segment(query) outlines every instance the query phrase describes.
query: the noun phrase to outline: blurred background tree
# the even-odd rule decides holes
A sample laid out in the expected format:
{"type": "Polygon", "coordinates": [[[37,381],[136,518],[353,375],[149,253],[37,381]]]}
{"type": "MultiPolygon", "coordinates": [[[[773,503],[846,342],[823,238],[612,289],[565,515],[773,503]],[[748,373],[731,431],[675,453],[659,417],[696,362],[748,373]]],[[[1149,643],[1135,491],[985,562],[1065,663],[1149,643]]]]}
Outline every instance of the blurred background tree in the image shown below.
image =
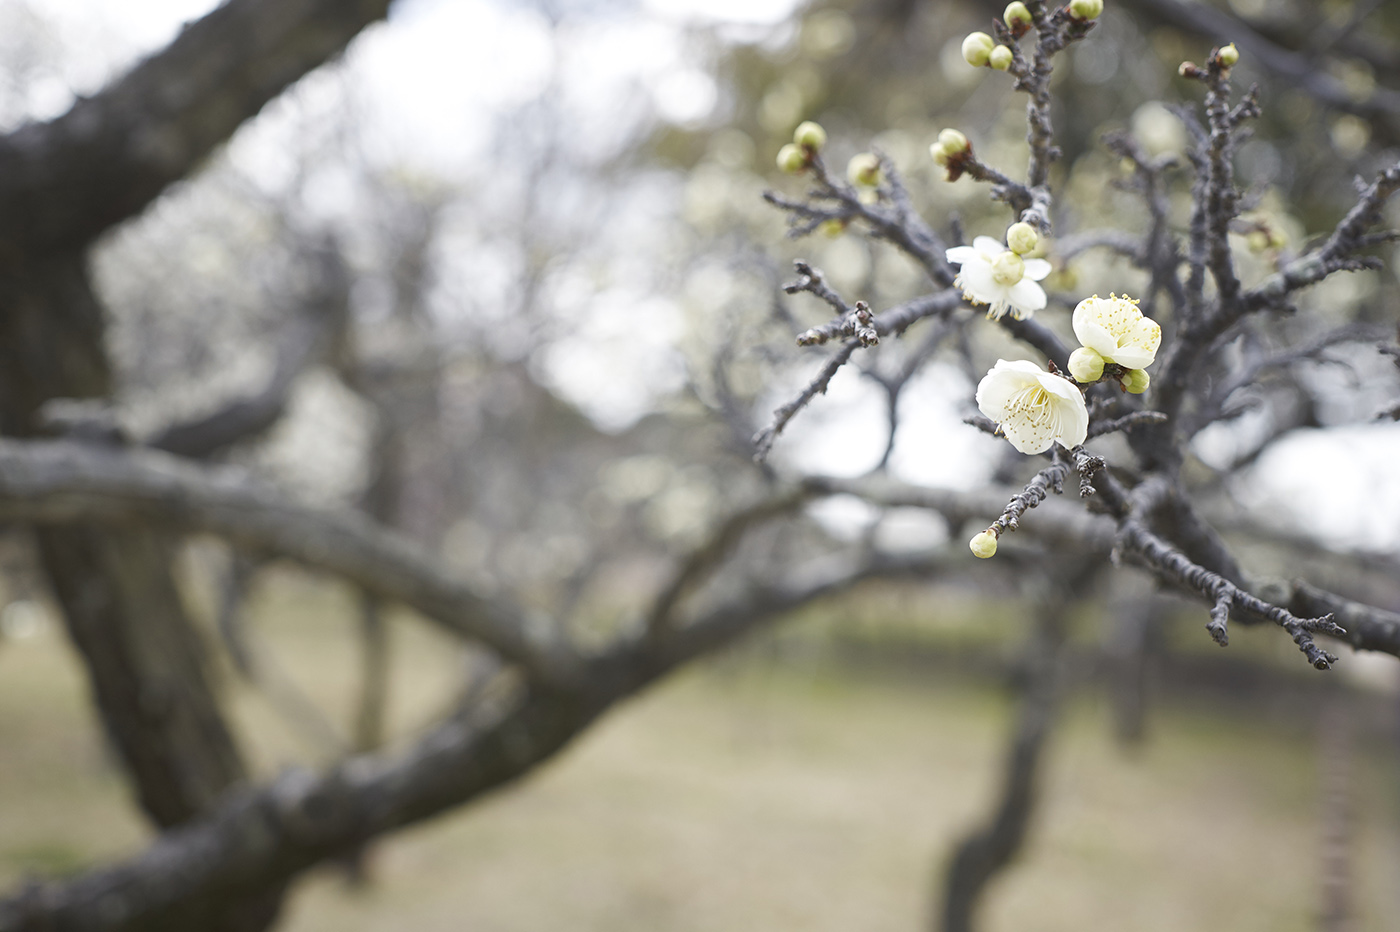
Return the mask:
{"type": "MultiPolygon", "coordinates": [[[[762,190],[799,191],[771,162],[803,118],[826,126],[834,165],[874,144],[900,168],[919,211],[949,243],[1004,227],[1006,212],[970,181],[948,184],[926,150],[942,126],[957,126],[1002,168],[1026,155],[1022,98],[962,61],[961,39],[1002,12],[988,4],[876,2],[720,10],[625,4],[400,3],[328,66],[387,3],[236,2],[180,8],[143,33],[118,25],[133,12],[5,2],[0,401],[8,605],[0,618],[4,875],[15,883],[0,928],[263,928],[278,914],[288,882],[324,862],[381,883],[347,901],[329,879],[300,886],[285,927],[537,927],[562,920],[595,928],[969,927],[987,882],[1017,855],[1045,797],[1045,840],[984,909],[985,927],[1385,928],[1395,870],[1392,657],[1373,669],[1349,651],[1326,682],[1276,632],[1243,632],[1217,652],[1198,628],[1204,614],[1107,565],[1111,537],[1072,551],[1029,530],[975,567],[963,541],[1025,481],[1025,460],[961,422],[981,372],[970,361],[1008,349],[965,307],[860,354],[755,464],[753,437],[818,367],[791,339],[822,320],[816,302],[780,294],[793,258],[809,259],[838,291],[890,309],[928,289],[917,263],[852,233],[791,243],[762,190]],[[538,784],[380,855],[365,845],[530,772],[613,705],[675,668],[755,633],[748,648],[625,711],[538,784]],[[160,48],[177,18],[208,14],[122,79],[137,55],[160,48]],[[80,669],[104,728],[82,730],[80,669]],[[1044,753],[1058,719],[1071,751],[1059,765],[1044,753]],[[148,821],[121,816],[120,773],[148,821]]],[[[1103,134],[1128,129],[1149,154],[1184,153],[1191,137],[1173,109],[1200,96],[1175,70],[1229,40],[1240,46],[1237,88],[1258,81],[1265,114],[1236,156],[1250,210],[1233,243],[1250,276],[1334,225],[1356,199],[1350,181],[1395,164],[1397,11],[1389,5],[1124,1],[1060,61],[1055,81],[1057,232],[1147,231],[1151,219],[1103,134]]],[[[1242,336],[1229,352],[1262,361],[1277,344],[1312,348],[1225,396],[1233,416],[1199,435],[1184,472],[1253,575],[1295,576],[1395,610],[1395,424],[1357,424],[1397,408],[1393,359],[1328,340],[1337,324],[1394,327],[1393,266],[1328,279],[1275,332],[1242,336]]],[[[1118,250],[1083,241],[1056,257],[1052,293],[1143,292],[1150,278],[1118,250]]],[[[1175,229],[1189,223],[1190,181],[1182,172],[1164,190],[1175,229]]],[[[1052,499],[1045,527],[1086,527],[1052,499]]]]}

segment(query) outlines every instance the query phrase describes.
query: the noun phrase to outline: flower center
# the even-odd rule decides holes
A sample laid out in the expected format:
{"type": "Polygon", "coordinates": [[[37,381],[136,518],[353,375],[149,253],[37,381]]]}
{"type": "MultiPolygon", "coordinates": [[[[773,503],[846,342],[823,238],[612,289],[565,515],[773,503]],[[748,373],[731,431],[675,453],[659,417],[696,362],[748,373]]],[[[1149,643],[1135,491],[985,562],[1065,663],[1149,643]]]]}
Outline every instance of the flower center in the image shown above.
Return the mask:
{"type": "Polygon", "coordinates": [[[998,255],[991,263],[993,279],[998,284],[1004,286],[1013,286],[1022,280],[1024,273],[1024,262],[1020,256],[1009,250],[998,255]]]}
{"type": "Polygon", "coordinates": [[[1049,392],[1040,385],[1032,385],[1023,389],[1013,397],[1008,405],[1008,414],[1033,426],[1043,427],[1054,422],[1055,414],[1049,392]]]}

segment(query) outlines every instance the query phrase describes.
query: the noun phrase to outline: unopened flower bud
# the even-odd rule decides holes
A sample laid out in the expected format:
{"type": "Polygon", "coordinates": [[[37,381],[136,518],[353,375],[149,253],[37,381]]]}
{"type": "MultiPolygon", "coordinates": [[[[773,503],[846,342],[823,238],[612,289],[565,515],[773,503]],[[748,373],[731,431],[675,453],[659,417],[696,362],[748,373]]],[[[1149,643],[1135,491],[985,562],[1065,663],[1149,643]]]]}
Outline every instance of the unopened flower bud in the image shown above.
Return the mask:
{"type": "Polygon", "coordinates": [[[1178,76],[1189,78],[1198,76],[1201,73],[1199,67],[1192,62],[1188,61],[1183,61],[1178,68],[1178,76]]]}
{"type": "Polygon", "coordinates": [[[964,59],[971,65],[975,67],[981,67],[987,64],[991,52],[996,44],[990,35],[982,32],[973,32],[964,39],[961,48],[964,59]]]}
{"type": "Polygon", "coordinates": [[[835,238],[840,236],[846,230],[846,221],[838,219],[830,219],[822,222],[817,229],[824,235],[830,238],[835,238]]]}
{"type": "Polygon", "coordinates": [[[1086,347],[1080,347],[1071,354],[1068,361],[1068,368],[1070,373],[1076,381],[1082,384],[1090,384],[1098,381],[1102,376],[1104,369],[1105,361],[1099,353],[1086,347]]]}
{"type": "Polygon", "coordinates": [[[1270,246],[1270,238],[1268,233],[1261,229],[1256,229],[1250,231],[1246,236],[1246,242],[1251,252],[1258,253],[1264,252],[1270,246]]]}
{"type": "Polygon", "coordinates": [[[1004,286],[1014,285],[1021,281],[1024,276],[1025,263],[1015,252],[1005,251],[998,256],[991,263],[993,281],[1004,286]]]}
{"type": "Polygon", "coordinates": [[[1003,19],[1007,27],[1015,31],[1029,27],[1032,23],[1032,17],[1028,9],[1021,0],[1015,0],[1004,9],[1003,19]]]}
{"type": "Polygon", "coordinates": [[[872,153],[861,153],[852,157],[847,166],[847,177],[852,184],[869,187],[876,187],[880,182],[880,163],[878,157],[872,153]]]}
{"type": "Polygon", "coordinates": [[[1031,224],[1024,222],[1017,222],[1007,229],[1006,241],[1010,250],[1019,255],[1024,255],[1034,250],[1039,242],[1039,237],[1037,232],[1031,224]]]}
{"type": "Polygon", "coordinates": [[[779,151],[777,157],[777,165],[784,173],[795,174],[801,173],[808,167],[808,157],[802,148],[794,144],[786,144],[779,151]]]}
{"type": "Polygon", "coordinates": [[[1103,0],[1071,0],[1068,6],[1071,16],[1077,20],[1084,21],[1096,19],[1102,12],[1104,7],[1103,0]]]}
{"type": "Polygon", "coordinates": [[[978,558],[986,559],[995,555],[998,546],[997,537],[989,528],[974,536],[969,543],[970,550],[978,558]]]}
{"type": "Polygon", "coordinates": [[[1220,49],[1217,55],[1217,59],[1222,66],[1226,68],[1231,67],[1237,63],[1239,59],[1239,52],[1235,45],[1232,43],[1220,49]]]}
{"type": "Polygon", "coordinates": [[[813,121],[804,121],[797,126],[793,139],[795,144],[810,151],[817,151],[821,149],[827,140],[827,134],[821,125],[813,121]]]}
{"type": "Polygon", "coordinates": [[[938,142],[950,155],[969,149],[970,145],[966,136],[958,130],[951,128],[945,128],[938,134],[938,142]]]}
{"type": "Polygon", "coordinates": [[[1144,369],[1129,369],[1120,382],[1126,391],[1133,394],[1141,394],[1146,391],[1150,383],[1150,376],[1144,369]]]}
{"type": "Polygon", "coordinates": [[[994,69],[1000,71],[1005,71],[1009,69],[1014,57],[1012,51],[1008,46],[1002,45],[998,45],[990,53],[988,59],[988,64],[994,69]]]}

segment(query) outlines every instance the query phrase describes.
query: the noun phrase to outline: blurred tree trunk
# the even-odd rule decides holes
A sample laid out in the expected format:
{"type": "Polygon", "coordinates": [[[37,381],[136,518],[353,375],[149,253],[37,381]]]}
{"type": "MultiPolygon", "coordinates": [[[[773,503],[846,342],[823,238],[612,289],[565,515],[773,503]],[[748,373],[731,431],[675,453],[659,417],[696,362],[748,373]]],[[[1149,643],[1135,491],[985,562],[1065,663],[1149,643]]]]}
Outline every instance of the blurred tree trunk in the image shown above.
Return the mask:
{"type": "MultiPolygon", "coordinates": [[[[39,557],[63,614],[67,631],[87,667],[91,692],[107,734],[124,765],[141,806],[153,823],[164,830],[207,810],[224,791],[246,778],[244,764],[221,712],[209,675],[205,645],[187,613],[171,573],[172,546],[156,532],[79,527],[35,529],[39,557]]],[[[111,392],[111,373],[104,353],[102,317],[81,257],[70,255],[58,261],[4,270],[0,291],[5,312],[0,329],[0,414],[7,434],[30,435],[41,431],[40,407],[55,398],[106,398],[111,392]]],[[[207,928],[225,930],[261,929],[276,915],[280,891],[249,901],[244,912],[206,918],[207,928]]]]}
{"type": "MultiPolygon", "coordinates": [[[[49,528],[36,531],[41,559],[65,616],[68,630],[89,668],[94,697],[112,741],[134,779],[136,793],[146,814],[161,828],[179,824],[200,811],[245,774],[241,759],[215,702],[207,673],[204,647],[183,606],[170,571],[171,548],[152,532],[49,528]]],[[[40,431],[38,407],[54,398],[103,398],[110,393],[110,373],[103,349],[102,318],[81,258],[74,257],[29,271],[9,270],[0,293],[7,311],[0,337],[4,395],[1,413],[8,434],[30,435],[40,431]]]]}
{"type": "MultiPolygon", "coordinates": [[[[170,184],[187,175],[246,120],[293,82],[340,51],[365,25],[384,16],[389,0],[231,0],[184,29],[174,41],[95,96],[78,99],[68,113],[51,122],[27,124],[0,140],[0,431],[21,437],[43,432],[43,405],[55,399],[111,399],[114,385],[106,353],[103,314],[87,273],[86,252],[96,237],[140,212],[170,184]]],[[[145,812],[162,830],[189,821],[245,777],[245,767],[215,697],[204,645],[180,598],[171,569],[172,547],[162,536],[148,531],[77,526],[36,530],[39,555],[75,645],[87,667],[93,699],[145,812]]],[[[214,901],[199,899],[173,915],[170,927],[235,932],[263,929],[275,916],[282,896],[280,882],[214,901]]],[[[101,441],[120,444],[118,433],[109,429],[101,441]]]]}
{"type": "Polygon", "coordinates": [[[1013,861],[1022,849],[1035,810],[1043,764],[1044,750],[1052,732],[1064,686],[1064,648],[1068,618],[1075,594],[1081,592],[1098,569],[1093,564],[1066,568],[1066,584],[1036,599],[1034,625],[1026,646],[1017,718],[1004,762],[1001,795],[984,824],[972,830],[956,846],[942,876],[942,900],[933,927],[940,932],[969,932],[976,928],[975,917],[989,883],[1013,861]]]}

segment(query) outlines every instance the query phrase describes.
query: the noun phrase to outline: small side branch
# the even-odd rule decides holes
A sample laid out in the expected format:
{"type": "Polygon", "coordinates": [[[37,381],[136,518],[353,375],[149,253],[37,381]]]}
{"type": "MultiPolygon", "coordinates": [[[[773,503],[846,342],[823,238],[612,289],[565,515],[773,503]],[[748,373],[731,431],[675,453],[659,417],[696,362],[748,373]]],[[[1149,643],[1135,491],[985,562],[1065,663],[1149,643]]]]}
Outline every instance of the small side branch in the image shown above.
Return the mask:
{"type": "Polygon", "coordinates": [[[915,210],[894,164],[884,154],[876,153],[880,160],[884,182],[878,190],[879,200],[870,204],[865,203],[855,188],[831,177],[820,155],[812,155],[808,168],[815,182],[815,187],[804,200],[793,199],[773,191],[765,191],[763,198],[788,214],[789,237],[807,236],[823,223],[833,220],[845,223],[858,219],[864,222],[872,236],[891,243],[916,261],[937,285],[951,287],[955,274],[946,259],[947,246],[915,210]]]}
{"type": "Polygon", "coordinates": [[[798,276],[795,281],[783,284],[784,292],[791,295],[803,292],[810,293],[829,304],[838,315],[849,315],[852,309],[843,298],[826,284],[822,273],[803,260],[794,260],[794,266],[798,276]]]}
{"type": "Polygon", "coordinates": [[[776,409],[771,422],[754,437],[754,460],[760,463],[766,459],[777,437],[796,414],[819,394],[824,394],[837,371],[845,364],[860,345],[859,340],[853,339],[844,344],[824,365],[794,400],[776,409]]]}
{"type": "Polygon", "coordinates": [[[1374,267],[1368,260],[1351,258],[1353,253],[1370,244],[1362,234],[1381,221],[1381,209],[1400,186],[1400,162],[1381,173],[1368,185],[1361,189],[1358,201],[1347,214],[1320,248],[1297,259],[1242,297],[1241,306],[1246,310],[1281,307],[1292,292],[1320,281],[1335,272],[1374,267]]]}
{"type": "Polygon", "coordinates": [[[1119,552],[1132,556],[1160,577],[1208,600],[1213,606],[1207,627],[1213,638],[1223,646],[1228,641],[1226,625],[1231,614],[1251,620],[1273,622],[1285,630],[1316,669],[1325,670],[1337,661],[1336,656],[1317,646],[1312,636],[1321,633],[1340,637],[1346,633],[1330,613],[1318,617],[1300,618],[1283,608],[1260,599],[1221,576],[1195,563],[1152,531],[1145,522],[1146,513],[1156,504],[1158,487],[1150,481],[1132,492],[1132,511],[1119,520],[1119,552]]]}
{"type": "Polygon", "coordinates": [[[1115,418],[1091,423],[1088,429],[1087,439],[1091,439],[1111,433],[1121,431],[1129,431],[1144,425],[1165,423],[1168,419],[1164,413],[1156,411],[1137,411],[1115,418]]]}

